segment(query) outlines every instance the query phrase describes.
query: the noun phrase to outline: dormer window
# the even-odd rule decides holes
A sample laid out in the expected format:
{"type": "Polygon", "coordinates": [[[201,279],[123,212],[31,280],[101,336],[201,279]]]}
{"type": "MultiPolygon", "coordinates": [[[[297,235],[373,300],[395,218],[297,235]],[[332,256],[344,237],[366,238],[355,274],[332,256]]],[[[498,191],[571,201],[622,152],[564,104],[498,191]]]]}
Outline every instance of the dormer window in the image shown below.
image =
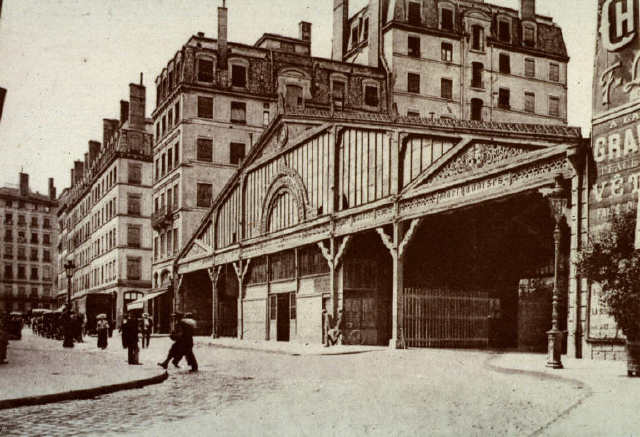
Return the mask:
{"type": "Polygon", "coordinates": [[[472,43],[471,45],[473,50],[480,51],[484,51],[484,28],[479,25],[473,25],[471,28],[472,43]]]}
{"type": "Polygon", "coordinates": [[[421,4],[417,2],[409,2],[408,15],[408,20],[410,24],[419,25],[420,25],[422,21],[421,18],[421,4]]]}
{"type": "Polygon", "coordinates": [[[511,42],[511,21],[506,18],[499,18],[498,21],[498,39],[503,42],[511,42]]]}
{"type": "Polygon", "coordinates": [[[447,8],[441,8],[441,17],[440,26],[442,30],[453,31],[454,29],[454,10],[447,8]]]}
{"type": "Polygon", "coordinates": [[[373,82],[368,82],[364,84],[364,102],[365,106],[370,107],[374,109],[377,109],[379,105],[379,88],[377,83],[373,82]]]}
{"type": "Polygon", "coordinates": [[[526,23],[528,24],[523,24],[523,45],[526,47],[535,47],[536,35],[536,30],[534,25],[530,23],[526,23]]]}
{"type": "Polygon", "coordinates": [[[197,66],[197,71],[198,81],[210,83],[213,82],[213,73],[214,65],[213,60],[200,58],[202,59],[198,59],[197,66]]]}
{"type": "Polygon", "coordinates": [[[231,86],[241,88],[246,88],[247,84],[247,76],[248,64],[242,63],[238,60],[236,60],[235,63],[230,63],[231,77],[231,86]]]}

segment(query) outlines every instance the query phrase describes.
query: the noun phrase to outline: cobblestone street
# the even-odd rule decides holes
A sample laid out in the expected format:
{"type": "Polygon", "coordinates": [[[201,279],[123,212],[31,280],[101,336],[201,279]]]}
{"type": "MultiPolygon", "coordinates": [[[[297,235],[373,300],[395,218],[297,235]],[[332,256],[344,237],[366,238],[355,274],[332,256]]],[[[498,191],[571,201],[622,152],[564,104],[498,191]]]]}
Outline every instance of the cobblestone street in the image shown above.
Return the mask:
{"type": "MultiPolygon", "coordinates": [[[[432,435],[529,435],[542,429],[562,412],[585,396],[581,384],[551,378],[498,372],[487,364],[495,356],[485,352],[440,350],[382,351],[351,355],[327,356],[297,356],[216,348],[200,343],[195,351],[200,363],[200,372],[192,375],[186,368],[170,369],[171,377],[164,383],[137,390],[120,392],[98,398],[2,411],[2,435],[185,435],[326,435],[413,435],[417,432],[432,435]]],[[[153,339],[152,349],[142,351],[142,361],[152,366],[166,350],[170,342],[166,339],[153,339]]],[[[108,352],[125,356],[118,344],[112,344],[108,352]]]]}

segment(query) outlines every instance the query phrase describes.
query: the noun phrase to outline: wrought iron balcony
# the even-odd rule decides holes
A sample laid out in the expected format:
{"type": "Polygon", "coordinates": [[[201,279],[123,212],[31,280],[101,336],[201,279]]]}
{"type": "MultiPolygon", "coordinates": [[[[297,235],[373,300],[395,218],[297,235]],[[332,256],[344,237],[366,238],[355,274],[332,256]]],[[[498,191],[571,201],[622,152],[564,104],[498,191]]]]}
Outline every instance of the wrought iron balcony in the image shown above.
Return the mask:
{"type": "Polygon", "coordinates": [[[152,223],[152,227],[155,229],[161,229],[168,225],[169,225],[173,222],[172,216],[175,209],[172,204],[168,204],[154,212],[151,217],[152,223]]]}

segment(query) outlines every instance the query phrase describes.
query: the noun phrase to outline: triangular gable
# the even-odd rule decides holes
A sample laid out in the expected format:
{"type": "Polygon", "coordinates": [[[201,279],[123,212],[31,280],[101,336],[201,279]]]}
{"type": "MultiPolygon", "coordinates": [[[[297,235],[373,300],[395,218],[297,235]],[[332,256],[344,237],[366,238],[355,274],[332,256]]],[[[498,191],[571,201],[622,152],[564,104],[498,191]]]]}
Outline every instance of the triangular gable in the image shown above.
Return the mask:
{"type": "Polygon", "coordinates": [[[549,149],[538,145],[500,143],[491,141],[473,139],[469,137],[464,137],[461,141],[444,155],[432,166],[427,169],[417,178],[403,189],[405,193],[419,188],[423,189],[430,186],[439,186],[460,179],[465,179],[474,174],[487,172],[504,166],[522,156],[538,151],[549,149]]]}

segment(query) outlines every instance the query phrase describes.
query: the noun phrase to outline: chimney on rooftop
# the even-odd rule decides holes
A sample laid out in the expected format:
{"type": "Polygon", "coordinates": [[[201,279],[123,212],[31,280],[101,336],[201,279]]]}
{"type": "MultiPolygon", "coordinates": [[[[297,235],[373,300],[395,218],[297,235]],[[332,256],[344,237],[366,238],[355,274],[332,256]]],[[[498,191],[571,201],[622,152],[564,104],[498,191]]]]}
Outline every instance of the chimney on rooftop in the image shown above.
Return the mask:
{"type": "Polygon", "coordinates": [[[381,4],[380,0],[369,0],[369,18],[368,41],[368,58],[369,66],[375,68],[379,68],[380,50],[380,35],[381,13],[381,4]]]}
{"type": "Polygon", "coordinates": [[[520,0],[520,15],[522,20],[528,20],[535,21],[536,9],[535,0],[520,0]]]}
{"type": "Polygon", "coordinates": [[[218,65],[220,69],[227,70],[228,45],[228,11],[226,7],[226,2],[227,1],[223,0],[223,6],[218,8],[218,36],[217,40],[218,58],[218,65]]]}
{"type": "Polygon", "coordinates": [[[88,172],[90,167],[89,164],[89,154],[90,153],[86,152],[84,154],[84,172],[86,173],[88,172]]]}
{"type": "Polygon", "coordinates": [[[84,164],[82,161],[76,160],[78,161],[74,161],[74,169],[75,183],[79,183],[82,179],[84,172],[84,164]]]}
{"type": "Polygon", "coordinates": [[[70,186],[73,187],[75,186],[75,173],[74,168],[71,168],[70,173],[71,177],[71,181],[70,186]]]}
{"type": "Polygon", "coordinates": [[[103,119],[103,139],[102,143],[106,147],[117,129],[119,124],[118,120],[107,119],[103,119]]]}
{"type": "Polygon", "coordinates": [[[346,48],[346,44],[349,33],[348,28],[349,0],[334,0],[333,13],[333,33],[332,56],[332,60],[343,61],[346,48]]]}
{"type": "Polygon", "coordinates": [[[312,24],[308,22],[304,21],[300,21],[299,24],[299,39],[300,39],[306,42],[311,42],[311,36],[312,24]]]}
{"type": "Polygon", "coordinates": [[[146,88],[141,84],[132,84],[129,85],[130,89],[130,99],[129,122],[130,127],[136,129],[144,129],[145,125],[146,99],[146,88]]]}
{"type": "Polygon", "coordinates": [[[56,198],[56,188],[54,184],[54,180],[53,178],[49,178],[48,181],[48,191],[50,200],[55,200],[56,198]]]}
{"type": "Polygon", "coordinates": [[[27,196],[29,193],[29,176],[27,173],[21,172],[19,174],[19,187],[20,195],[23,196],[27,196]]]}
{"type": "Polygon", "coordinates": [[[99,142],[95,141],[89,141],[89,163],[93,163],[98,156],[100,152],[101,145],[99,142]]]}
{"type": "Polygon", "coordinates": [[[129,102],[122,100],[120,102],[120,123],[121,125],[125,123],[128,120],[129,116],[129,102]]]}

